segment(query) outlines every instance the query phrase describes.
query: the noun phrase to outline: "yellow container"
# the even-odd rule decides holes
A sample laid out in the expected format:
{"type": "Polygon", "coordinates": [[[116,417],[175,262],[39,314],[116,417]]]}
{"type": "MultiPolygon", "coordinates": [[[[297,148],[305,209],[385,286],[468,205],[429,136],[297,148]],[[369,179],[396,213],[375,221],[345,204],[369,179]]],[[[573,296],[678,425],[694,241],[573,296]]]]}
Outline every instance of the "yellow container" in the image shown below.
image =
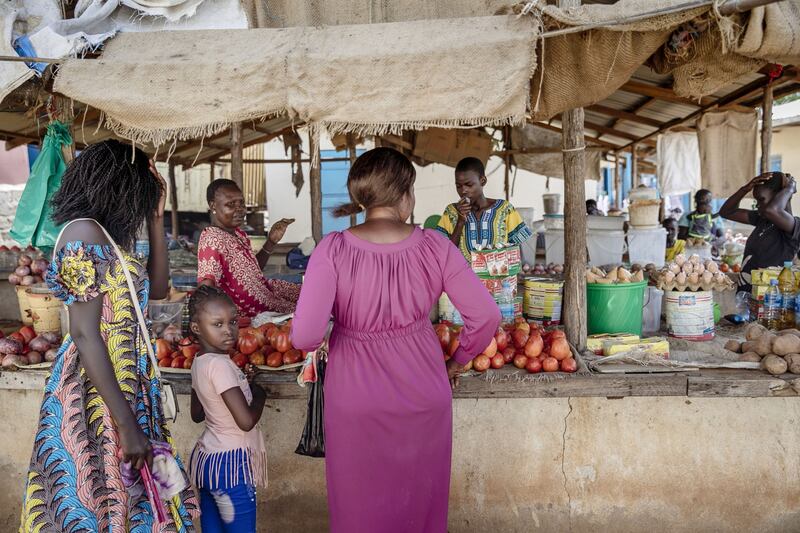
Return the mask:
{"type": "Polygon", "coordinates": [[[28,287],[24,286],[16,286],[15,288],[19,304],[21,319],[23,325],[32,326],[33,322],[30,311],[30,306],[27,291],[28,287]]]}
{"type": "Polygon", "coordinates": [[[548,279],[529,278],[524,281],[523,306],[524,314],[529,318],[535,321],[540,322],[546,325],[556,325],[560,324],[563,296],[563,281],[556,281],[548,279]]]}
{"type": "Polygon", "coordinates": [[[26,293],[30,308],[30,313],[33,323],[33,328],[37,333],[50,332],[61,332],[60,311],[63,303],[50,292],[42,293],[36,291],[32,289],[27,289],[26,293]]]}

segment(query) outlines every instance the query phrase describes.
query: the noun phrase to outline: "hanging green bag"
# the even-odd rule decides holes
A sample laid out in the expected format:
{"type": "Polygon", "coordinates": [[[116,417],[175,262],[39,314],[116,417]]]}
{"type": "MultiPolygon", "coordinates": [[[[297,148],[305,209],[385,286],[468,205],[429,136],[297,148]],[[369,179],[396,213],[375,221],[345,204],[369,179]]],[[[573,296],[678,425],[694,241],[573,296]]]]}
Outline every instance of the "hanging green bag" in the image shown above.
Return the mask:
{"type": "Polygon", "coordinates": [[[61,185],[61,181],[66,168],[62,147],[72,145],[72,140],[69,129],[66,125],[58,121],[54,121],[48,126],[41,151],[32,167],[29,178],[20,199],[10,234],[13,239],[23,246],[32,245],[47,252],[53,248],[61,228],[50,219],[52,209],[50,205],[52,198],[61,185]]]}

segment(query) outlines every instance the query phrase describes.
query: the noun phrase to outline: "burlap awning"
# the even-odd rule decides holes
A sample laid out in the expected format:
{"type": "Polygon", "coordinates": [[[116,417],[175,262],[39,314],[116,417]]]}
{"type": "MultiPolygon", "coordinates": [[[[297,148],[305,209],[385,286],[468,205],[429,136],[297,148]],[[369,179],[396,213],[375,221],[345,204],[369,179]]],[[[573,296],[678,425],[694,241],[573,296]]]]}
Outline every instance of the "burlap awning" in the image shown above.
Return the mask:
{"type": "MultiPolygon", "coordinates": [[[[530,124],[512,129],[512,142],[514,149],[550,149],[555,151],[550,153],[530,154],[514,154],[514,160],[520,168],[545,176],[563,178],[564,172],[563,154],[560,150],[562,146],[562,135],[551,131],[530,124]]],[[[586,150],[585,155],[585,180],[599,180],[601,176],[601,155],[600,151],[586,150]]]]}
{"type": "Polygon", "coordinates": [[[107,126],[121,136],[158,145],[174,139],[185,139],[222,132],[231,123],[284,114],[307,124],[324,126],[332,133],[347,131],[363,134],[377,134],[409,128],[418,129],[429,126],[456,127],[514,124],[524,121],[530,91],[529,80],[535,64],[534,47],[536,33],[532,19],[501,16],[311,28],[261,29],[254,30],[163,32],[118,35],[108,46],[100,60],[72,60],[61,67],[54,90],[104,111],[107,126]]]}

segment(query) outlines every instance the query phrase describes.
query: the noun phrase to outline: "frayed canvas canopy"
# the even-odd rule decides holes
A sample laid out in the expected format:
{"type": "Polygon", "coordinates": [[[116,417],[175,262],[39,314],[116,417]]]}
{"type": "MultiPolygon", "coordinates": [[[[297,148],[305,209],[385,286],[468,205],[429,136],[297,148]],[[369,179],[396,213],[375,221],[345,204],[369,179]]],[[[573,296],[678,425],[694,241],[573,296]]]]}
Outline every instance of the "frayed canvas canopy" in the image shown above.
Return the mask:
{"type": "Polygon", "coordinates": [[[224,32],[199,31],[122,34],[110,42],[100,60],[71,60],[61,67],[54,90],[104,111],[107,127],[125,138],[156,144],[219,133],[232,123],[282,115],[337,133],[377,134],[434,126],[455,128],[523,123],[529,94],[529,82],[535,63],[533,42],[537,36],[531,19],[500,16],[313,28],[260,29],[224,32]]]}

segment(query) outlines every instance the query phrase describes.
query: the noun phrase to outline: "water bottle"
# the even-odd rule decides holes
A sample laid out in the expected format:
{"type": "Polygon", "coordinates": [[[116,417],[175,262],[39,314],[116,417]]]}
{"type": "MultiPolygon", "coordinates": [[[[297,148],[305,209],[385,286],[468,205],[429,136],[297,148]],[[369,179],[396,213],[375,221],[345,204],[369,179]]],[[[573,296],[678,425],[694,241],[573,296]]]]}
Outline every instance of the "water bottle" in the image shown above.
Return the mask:
{"type": "Polygon", "coordinates": [[[795,328],[795,298],[796,294],[795,287],[795,278],[792,269],[792,261],[786,261],[783,268],[778,277],[778,284],[782,300],[781,316],[780,320],[781,324],[779,328],[784,329],[795,328]]]}
{"type": "Polygon", "coordinates": [[[781,326],[782,301],[777,279],[772,279],[768,290],[764,297],[764,309],[762,323],[763,326],[770,330],[778,330],[781,326]]]}
{"type": "Polygon", "coordinates": [[[500,309],[503,324],[511,324],[515,321],[514,304],[514,297],[513,290],[509,281],[502,281],[502,290],[498,298],[498,305],[500,309]]]}

